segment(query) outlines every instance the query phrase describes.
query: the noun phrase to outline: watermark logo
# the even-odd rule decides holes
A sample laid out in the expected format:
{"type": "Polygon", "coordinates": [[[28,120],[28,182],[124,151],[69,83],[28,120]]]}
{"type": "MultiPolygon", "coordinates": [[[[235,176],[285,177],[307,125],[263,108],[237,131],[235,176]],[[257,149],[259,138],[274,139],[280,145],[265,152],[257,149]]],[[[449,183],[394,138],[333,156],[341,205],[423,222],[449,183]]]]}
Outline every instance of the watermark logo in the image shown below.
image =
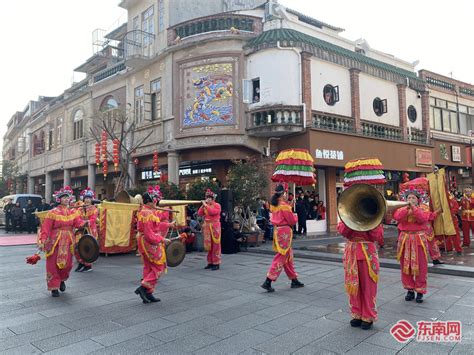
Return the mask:
{"type": "Polygon", "coordinates": [[[421,321],[417,322],[417,329],[409,322],[405,320],[401,320],[391,327],[390,332],[397,341],[401,343],[406,343],[416,336],[416,341],[421,342],[460,342],[462,338],[462,325],[460,321],[421,321]]]}
{"type": "Polygon", "coordinates": [[[390,332],[395,339],[401,343],[405,343],[412,339],[414,337],[415,333],[415,329],[411,323],[405,320],[400,320],[400,321],[395,324],[395,325],[391,327],[390,332]]]}

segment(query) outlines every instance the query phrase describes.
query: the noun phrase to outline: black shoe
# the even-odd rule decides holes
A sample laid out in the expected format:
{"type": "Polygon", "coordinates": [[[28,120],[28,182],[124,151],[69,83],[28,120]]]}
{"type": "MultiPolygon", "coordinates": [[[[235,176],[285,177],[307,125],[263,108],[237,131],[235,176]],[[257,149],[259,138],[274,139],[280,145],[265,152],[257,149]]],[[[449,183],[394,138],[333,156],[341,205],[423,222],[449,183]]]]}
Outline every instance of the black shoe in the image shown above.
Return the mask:
{"type": "Polygon", "coordinates": [[[82,268],[83,269],[85,266],[85,265],[81,263],[79,263],[77,267],[74,271],[76,272],[80,272],[82,268]]]}
{"type": "Polygon", "coordinates": [[[66,285],[64,281],[61,281],[59,290],[62,292],[65,292],[66,288],[66,285]]]}
{"type": "Polygon", "coordinates": [[[268,291],[266,292],[274,292],[275,290],[271,285],[271,280],[267,278],[263,284],[260,286],[264,289],[268,291]]]}
{"type": "Polygon", "coordinates": [[[291,288],[299,288],[304,287],[304,284],[299,281],[299,280],[295,278],[295,279],[292,280],[291,284],[291,288]]]}
{"type": "Polygon", "coordinates": [[[373,322],[368,322],[362,321],[361,324],[361,329],[366,330],[368,330],[372,328],[372,326],[373,322]]]}
{"type": "Polygon", "coordinates": [[[214,264],[209,264],[203,269],[212,269],[213,265],[214,264]]]}
{"type": "Polygon", "coordinates": [[[360,327],[362,323],[362,320],[358,319],[353,319],[350,321],[350,325],[353,327],[360,327]]]}
{"type": "Polygon", "coordinates": [[[60,294],[58,290],[53,290],[51,291],[52,297],[60,297],[60,294]]]}
{"type": "Polygon", "coordinates": [[[423,303],[423,294],[419,293],[417,293],[416,299],[416,303],[423,303]]]}
{"type": "Polygon", "coordinates": [[[415,298],[415,294],[414,291],[408,291],[406,297],[405,295],[405,300],[407,301],[411,301],[415,298]]]}
{"type": "Polygon", "coordinates": [[[143,286],[139,286],[134,292],[136,292],[134,293],[140,296],[144,304],[145,303],[150,303],[150,301],[147,297],[146,291],[144,287],[143,286]]]}
{"type": "Polygon", "coordinates": [[[439,260],[433,260],[433,265],[438,265],[443,264],[445,263],[439,260]]]}
{"type": "Polygon", "coordinates": [[[159,302],[162,301],[158,298],[155,298],[153,294],[151,293],[146,293],[146,298],[151,302],[159,302]]]}
{"type": "Polygon", "coordinates": [[[220,269],[220,265],[212,265],[211,269],[212,271],[219,270],[220,269]]]}
{"type": "Polygon", "coordinates": [[[92,271],[92,267],[90,266],[84,266],[80,272],[88,272],[92,271]]]}

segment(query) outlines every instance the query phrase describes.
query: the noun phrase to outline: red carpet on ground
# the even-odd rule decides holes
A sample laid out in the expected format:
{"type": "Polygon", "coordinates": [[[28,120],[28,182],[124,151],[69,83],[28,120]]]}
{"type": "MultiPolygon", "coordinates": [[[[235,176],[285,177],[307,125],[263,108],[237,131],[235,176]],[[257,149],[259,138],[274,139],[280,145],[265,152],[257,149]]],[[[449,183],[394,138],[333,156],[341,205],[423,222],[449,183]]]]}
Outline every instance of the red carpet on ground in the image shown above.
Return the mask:
{"type": "Polygon", "coordinates": [[[27,245],[36,244],[37,239],[37,235],[35,234],[28,234],[24,235],[4,236],[0,236],[0,246],[8,246],[27,245]]]}

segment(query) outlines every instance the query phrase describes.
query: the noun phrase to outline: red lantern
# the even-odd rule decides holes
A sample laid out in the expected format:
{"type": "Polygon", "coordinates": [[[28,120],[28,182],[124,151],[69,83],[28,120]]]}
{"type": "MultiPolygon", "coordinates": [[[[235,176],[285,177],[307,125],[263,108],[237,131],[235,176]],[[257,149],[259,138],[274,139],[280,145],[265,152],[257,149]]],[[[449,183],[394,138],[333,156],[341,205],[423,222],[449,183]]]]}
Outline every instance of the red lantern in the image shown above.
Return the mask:
{"type": "Polygon", "coordinates": [[[158,157],[158,153],[159,152],[155,151],[153,157],[153,170],[154,172],[158,172],[159,170],[158,157]]]}
{"type": "Polygon", "coordinates": [[[119,141],[118,139],[114,139],[113,142],[113,157],[114,169],[116,173],[118,171],[119,159],[119,141]]]}
{"type": "Polygon", "coordinates": [[[108,162],[109,161],[105,160],[103,162],[103,170],[104,180],[106,180],[108,172],[108,162]]]}
{"type": "Polygon", "coordinates": [[[102,131],[101,143],[102,147],[102,155],[101,159],[104,163],[107,159],[107,133],[104,129],[104,131],[102,131]]]}
{"type": "Polygon", "coordinates": [[[95,158],[97,167],[99,167],[100,163],[100,157],[101,159],[100,152],[100,145],[101,144],[97,143],[95,145],[95,158]]]}

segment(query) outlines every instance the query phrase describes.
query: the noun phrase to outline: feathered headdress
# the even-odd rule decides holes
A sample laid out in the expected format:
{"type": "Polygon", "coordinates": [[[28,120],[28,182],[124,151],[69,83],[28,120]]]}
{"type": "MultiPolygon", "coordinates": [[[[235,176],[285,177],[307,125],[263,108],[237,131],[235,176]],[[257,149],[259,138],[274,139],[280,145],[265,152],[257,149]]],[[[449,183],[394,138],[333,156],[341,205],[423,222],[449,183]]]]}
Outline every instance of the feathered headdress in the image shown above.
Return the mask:
{"type": "Polygon", "coordinates": [[[349,187],[356,184],[382,185],[386,183],[382,164],[379,159],[375,158],[360,158],[362,159],[357,159],[347,162],[345,166],[344,181],[344,186],[349,187]]]}
{"type": "Polygon", "coordinates": [[[420,203],[427,204],[429,203],[429,183],[427,178],[421,177],[409,181],[400,185],[400,191],[399,196],[402,201],[406,201],[409,194],[413,194],[418,198],[420,203]]]}
{"type": "Polygon", "coordinates": [[[205,198],[211,197],[211,198],[215,199],[217,195],[210,189],[207,189],[205,193],[205,198]]]}
{"type": "Polygon", "coordinates": [[[80,195],[81,200],[85,200],[83,199],[87,198],[95,199],[96,196],[94,191],[89,187],[88,187],[82,191],[80,195]]]}
{"type": "Polygon", "coordinates": [[[150,196],[154,203],[158,203],[162,198],[162,195],[159,184],[155,186],[149,186],[147,193],[150,196]]]}
{"type": "Polygon", "coordinates": [[[55,192],[54,191],[53,197],[57,203],[59,203],[62,196],[68,196],[71,201],[74,192],[73,191],[70,186],[65,186],[59,190],[55,192]]]}

